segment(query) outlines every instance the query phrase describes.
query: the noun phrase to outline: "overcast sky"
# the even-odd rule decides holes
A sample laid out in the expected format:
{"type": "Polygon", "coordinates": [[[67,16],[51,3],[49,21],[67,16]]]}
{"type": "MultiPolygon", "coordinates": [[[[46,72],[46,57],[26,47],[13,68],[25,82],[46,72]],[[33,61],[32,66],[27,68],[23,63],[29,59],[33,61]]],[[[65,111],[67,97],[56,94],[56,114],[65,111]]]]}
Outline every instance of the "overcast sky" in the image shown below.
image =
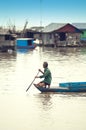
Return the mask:
{"type": "Polygon", "coordinates": [[[16,27],[20,27],[19,28],[24,26],[26,20],[28,20],[28,27],[36,26],[40,26],[41,25],[45,26],[51,23],[66,23],[83,22],[81,23],[86,22],[86,0],[0,0],[0,26],[7,26],[13,24],[15,24],[16,27]]]}

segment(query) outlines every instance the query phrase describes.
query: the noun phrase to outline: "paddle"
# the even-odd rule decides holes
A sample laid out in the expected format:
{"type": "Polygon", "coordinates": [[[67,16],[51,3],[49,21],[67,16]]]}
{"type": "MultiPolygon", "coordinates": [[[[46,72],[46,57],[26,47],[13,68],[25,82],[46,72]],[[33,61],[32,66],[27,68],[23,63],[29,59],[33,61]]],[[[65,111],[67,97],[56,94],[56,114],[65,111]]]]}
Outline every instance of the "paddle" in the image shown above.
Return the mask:
{"type": "MultiPolygon", "coordinates": [[[[29,86],[26,90],[27,93],[28,90],[31,86],[35,80],[36,79],[35,77],[29,86]]],[[[39,73],[39,70],[37,74],[36,77],[39,73]]]]}

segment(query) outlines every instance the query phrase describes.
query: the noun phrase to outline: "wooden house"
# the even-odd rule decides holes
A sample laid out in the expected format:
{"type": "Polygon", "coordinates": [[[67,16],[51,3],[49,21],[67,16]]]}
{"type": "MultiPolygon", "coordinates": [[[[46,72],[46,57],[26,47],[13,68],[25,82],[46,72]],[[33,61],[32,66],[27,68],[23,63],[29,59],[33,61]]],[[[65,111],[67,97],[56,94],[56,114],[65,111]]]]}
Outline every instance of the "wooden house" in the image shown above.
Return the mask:
{"type": "Polygon", "coordinates": [[[16,35],[14,34],[10,34],[8,30],[6,29],[4,29],[0,28],[0,50],[1,52],[5,52],[9,50],[10,49],[15,50],[15,41],[16,35]]]}
{"type": "Polygon", "coordinates": [[[82,31],[77,28],[71,24],[67,23],[68,24],[63,24],[64,23],[60,24],[54,24],[56,25],[52,24],[51,25],[53,26],[48,29],[49,25],[47,28],[45,28],[42,34],[42,39],[45,46],[50,45],[57,47],[60,46],[79,46],[80,44],[80,38],[82,31]]]}
{"type": "Polygon", "coordinates": [[[44,46],[53,46],[54,44],[54,40],[55,42],[54,37],[53,31],[60,28],[61,27],[65,25],[65,23],[52,23],[48,25],[43,29],[41,39],[42,37],[42,42],[44,46]]]}
{"type": "Polygon", "coordinates": [[[82,30],[80,30],[71,24],[70,25],[69,23],[65,25],[57,30],[53,31],[54,35],[54,37],[55,43],[54,41],[55,46],[79,46],[80,44],[80,37],[82,32],[80,31],[82,30]]]}

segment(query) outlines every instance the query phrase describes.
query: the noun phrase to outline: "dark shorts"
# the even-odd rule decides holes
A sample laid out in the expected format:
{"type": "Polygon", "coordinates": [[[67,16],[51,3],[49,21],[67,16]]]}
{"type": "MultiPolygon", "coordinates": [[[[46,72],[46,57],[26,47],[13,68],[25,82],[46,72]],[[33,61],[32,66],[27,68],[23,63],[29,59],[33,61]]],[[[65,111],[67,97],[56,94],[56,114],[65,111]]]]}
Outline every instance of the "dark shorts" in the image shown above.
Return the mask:
{"type": "Polygon", "coordinates": [[[43,81],[39,82],[42,83],[44,83],[46,85],[51,85],[43,81]]]}

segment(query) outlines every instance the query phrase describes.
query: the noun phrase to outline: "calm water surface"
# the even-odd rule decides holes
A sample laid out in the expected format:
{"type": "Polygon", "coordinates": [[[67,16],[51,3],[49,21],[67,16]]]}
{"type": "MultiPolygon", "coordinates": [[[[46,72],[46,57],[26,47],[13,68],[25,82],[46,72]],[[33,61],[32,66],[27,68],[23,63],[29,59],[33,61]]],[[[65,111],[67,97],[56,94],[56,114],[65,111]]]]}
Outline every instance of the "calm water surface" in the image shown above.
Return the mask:
{"type": "MultiPolygon", "coordinates": [[[[37,74],[39,68],[43,69],[41,64],[45,61],[48,61],[49,65],[50,70],[51,68],[53,78],[52,82],[52,86],[59,86],[57,85],[61,82],[80,81],[86,81],[86,48],[58,48],[60,49],[54,48],[39,48],[39,47],[32,51],[23,52],[25,51],[20,51],[15,54],[0,53],[0,130],[86,130],[86,93],[60,93],[56,94],[52,93],[48,94],[42,94],[32,85],[28,91],[27,93],[26,90],[27,88],[33,80],[35,75],[37,74]]],[[[35,83],[40,81],[41,80],[37,79],[36,78],[35,83]]]]}

